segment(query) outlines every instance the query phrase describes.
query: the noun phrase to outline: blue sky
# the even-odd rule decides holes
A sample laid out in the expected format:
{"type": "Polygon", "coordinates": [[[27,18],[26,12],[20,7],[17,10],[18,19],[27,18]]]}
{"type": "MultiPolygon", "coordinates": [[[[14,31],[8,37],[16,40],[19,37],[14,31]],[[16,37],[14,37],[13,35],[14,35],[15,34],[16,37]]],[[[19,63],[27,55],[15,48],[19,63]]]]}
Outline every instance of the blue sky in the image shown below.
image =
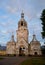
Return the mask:
{"type": "Polygon", "coordinates": [[[6,44],[10,39],[11,41],[12,30],[15,37],[15,42],[17,37],[16,36],[16,31],[18,28],[18,21],[20,20],[21,16],[21,15],[22,9],[25,15],[25,20],[27,21],[29,33],[29,43],[32,39],[32,35],[35,33],[37,38],[41,43],[42,44],[43,44],[43,40],[44,41],[41,36],[42,27],[40,17],[43,9],[45,9],[45,0],[0,0],[0,44],[2,45],[6,45],[6,44]]]}

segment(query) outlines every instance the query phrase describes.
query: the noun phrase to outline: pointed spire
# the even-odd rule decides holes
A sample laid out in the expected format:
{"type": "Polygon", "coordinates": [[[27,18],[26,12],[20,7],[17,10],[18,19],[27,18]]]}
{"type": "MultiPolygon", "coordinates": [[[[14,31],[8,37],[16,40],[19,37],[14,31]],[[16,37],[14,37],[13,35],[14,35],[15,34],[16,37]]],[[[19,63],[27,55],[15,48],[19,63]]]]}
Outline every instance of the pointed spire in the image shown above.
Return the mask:
{"type": "Polygon", "coordinates": [[[37,41],[36,36],[37,35],[33,34],[33,38],[32,41],[37,41]]]}
{"type": "Polygon", "coordinates": [[[14,35],[12,31],[11,41],[14,41],[14,35]]]}
{"type": "Polygon", "coordinates": [[[24,18],[24,14],[22,9],[21,18],[24,18]]]}

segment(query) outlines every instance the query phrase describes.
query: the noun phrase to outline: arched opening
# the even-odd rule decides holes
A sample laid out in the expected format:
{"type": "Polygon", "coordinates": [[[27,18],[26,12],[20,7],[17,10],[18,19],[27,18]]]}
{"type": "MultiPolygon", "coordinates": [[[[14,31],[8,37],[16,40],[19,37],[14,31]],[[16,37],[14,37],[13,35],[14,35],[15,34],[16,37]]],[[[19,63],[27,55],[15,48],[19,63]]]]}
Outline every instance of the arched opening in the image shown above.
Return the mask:
{"type": "Polygon", "coordinates": [[[24,53],[24,49],[26,48],[22,47],[24,48],[20,47],[19,50],[19,55],[21,56],[26,55],[24,53]]]}
{"type": "Polygon", "coordinates": [[[35,52],[35,55],[37,55],[37,52],[35,52]]]}
{"type": "Polygon", "coordinates": [[[23,20],[21,23],[21,26],[23,26],[23,20]]]}

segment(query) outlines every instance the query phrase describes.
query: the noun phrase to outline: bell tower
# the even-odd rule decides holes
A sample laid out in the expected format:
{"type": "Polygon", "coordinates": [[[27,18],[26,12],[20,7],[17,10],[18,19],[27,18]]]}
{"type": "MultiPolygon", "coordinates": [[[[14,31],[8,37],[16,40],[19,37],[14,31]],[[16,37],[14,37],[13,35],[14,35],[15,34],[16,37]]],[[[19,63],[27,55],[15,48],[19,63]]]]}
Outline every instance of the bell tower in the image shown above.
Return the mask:
{"type": "Polygon", "coordinates": [[[17,36],[17,41],[18,41],[22,38],[26,41],[28,42],[28,34],[27,23],[24,18],[24,14],[22,10],[21,17],[21,18],[19,22],[18,21],[18,25],[17,36]]]}
{"type": "Polygon", "coordinates": [[[18,29],[23,29],[21,28],[25,29],[24,28],[26,29],[27,27],[27,23],[24,18],[24,14],[22,10],[21,17],[21,18],[19,22],[18,23],[18,29]]]}
{"type": "Polygon", "coordinates": [[[22,10],[21,17],[21,18],[18,23],[18,30],[16,31],[17,33],[17,42],[16,46],[17,50],[18,53],[16,54],[23,54],[27,55],[28,53],[28,32],[27,23],[24,18],[24,14],[22,10]]]}

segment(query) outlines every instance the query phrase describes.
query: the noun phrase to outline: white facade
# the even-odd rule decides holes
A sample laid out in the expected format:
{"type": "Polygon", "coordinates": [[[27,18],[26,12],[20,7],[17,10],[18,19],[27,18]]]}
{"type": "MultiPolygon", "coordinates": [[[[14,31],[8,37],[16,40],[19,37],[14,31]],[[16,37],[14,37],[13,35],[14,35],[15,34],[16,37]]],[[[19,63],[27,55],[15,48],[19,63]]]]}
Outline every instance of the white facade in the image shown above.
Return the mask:
{"type": "Polygon", "coordinates": [[[30,43],[30,55],[42,55],[41,51],[41,47],[40,42],[36,40],[36,36],[34,35],[33,34],[33,39],[30,43]]]}
{"type": "Polygon", "coordinates": [[[24,18],[24,13],[21,14],[21,19],[18,23],[18,30],[16,31],[17,33],[17,38],[16,49],[16,51],[17,49],[16,54],[21,54],[28,55],[28,33],[27,24],[24,18]]]}
{"type": "Polygon", "coordinates": [[[11,54],[22,55],[29,55],[27,54],[33,55],[38,54],[36,55],[41,55],[41,50],[40,45],[41,47],[40,42],[37,41],[34,34],[33,39],[30,43],[30,47],[28,41],[28,37],[29,31],[28,33],[27,23],[24,18],[24,13],[22,11],[21,15],[21,18],[19,22],[18,23],[18,30],[16,30],[17,36],[17,41],[15,43],[14,39],[14,35],[12,35],[12,37],[11,41],[7,43],[7,51],[6,49],[7,54],[11,54]]]}
{"type": "Polygon", "coordinates": [[[14,36],[12,34],[12,38],[11,41],[7,43],[6,52],[6,54],[16,54],[16,44],[14,40],[14,36]]]}

